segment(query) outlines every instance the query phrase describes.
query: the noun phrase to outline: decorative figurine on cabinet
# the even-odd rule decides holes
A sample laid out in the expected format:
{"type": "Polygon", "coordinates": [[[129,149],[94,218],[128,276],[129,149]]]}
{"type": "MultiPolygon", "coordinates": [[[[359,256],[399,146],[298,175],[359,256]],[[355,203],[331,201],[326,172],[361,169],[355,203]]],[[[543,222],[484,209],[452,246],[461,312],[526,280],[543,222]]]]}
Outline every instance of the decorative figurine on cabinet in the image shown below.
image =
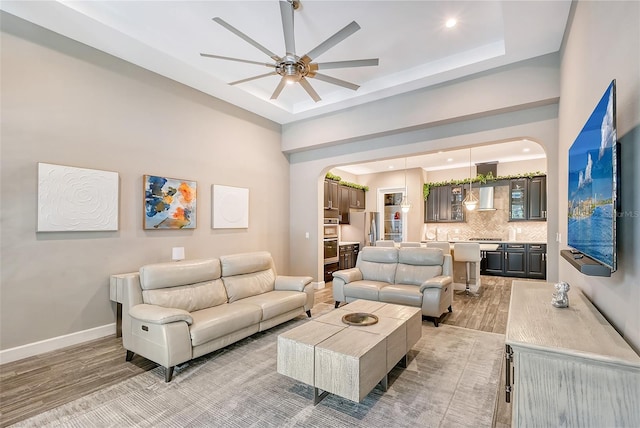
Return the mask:
{"type": "Polygon", "coordinates": [[[569,306],[568,292],[570,289],[570,285],[565,282],[560,282],[555,284],[556,293],[553,294],[552,302],[551,302],[554,307],[565,308],[569,306]]]}

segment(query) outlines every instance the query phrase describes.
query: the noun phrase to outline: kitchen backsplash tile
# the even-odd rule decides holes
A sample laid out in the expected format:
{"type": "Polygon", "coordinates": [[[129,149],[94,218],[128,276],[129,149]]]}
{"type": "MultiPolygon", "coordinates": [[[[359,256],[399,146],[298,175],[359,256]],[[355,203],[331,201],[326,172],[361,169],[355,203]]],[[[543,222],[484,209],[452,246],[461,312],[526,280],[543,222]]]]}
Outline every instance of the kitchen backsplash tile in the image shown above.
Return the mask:
{"type": "MultiPolygon", "coordinates": [[[[494,203],[495,211],[466,211],[467,222],[463,223],[429,223],[425,225],[422,239],[426,240],[430,237],[435,237],[439,240],[468,240],[472,238],[496,238],[506,241],[510,240],[509,228],[515,228],[516,241],[541,242],[547,242],[547,221],[509,222],[509,186],[495,186],[494,191],[494,203]]],[[[473,192],[478,197],[478,189],[474,188],[473,192]]]]}

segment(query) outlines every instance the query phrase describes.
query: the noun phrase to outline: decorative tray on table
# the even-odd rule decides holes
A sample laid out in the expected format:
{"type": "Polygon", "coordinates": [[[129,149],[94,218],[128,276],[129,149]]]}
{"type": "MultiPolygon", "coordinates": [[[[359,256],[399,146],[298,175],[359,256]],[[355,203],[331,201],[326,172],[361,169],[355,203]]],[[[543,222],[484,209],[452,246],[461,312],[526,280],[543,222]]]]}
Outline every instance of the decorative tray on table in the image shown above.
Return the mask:
{"type": "Polygon", "coordinates": [[[378,321],[378,316],[368,313],[350,313],[342,317],[342,322],[349,325],[356,326],[366,326],[376,324],[378,321]]]}

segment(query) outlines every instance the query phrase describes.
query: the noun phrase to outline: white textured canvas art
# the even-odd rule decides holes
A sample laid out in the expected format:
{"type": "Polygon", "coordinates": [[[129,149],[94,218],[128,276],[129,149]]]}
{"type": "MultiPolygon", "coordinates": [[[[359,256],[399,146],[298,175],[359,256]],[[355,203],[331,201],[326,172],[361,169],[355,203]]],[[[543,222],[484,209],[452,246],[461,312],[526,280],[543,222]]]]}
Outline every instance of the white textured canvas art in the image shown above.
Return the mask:
{"type": "Polygon", "coordinates": [[[37,231],[42,232],[71,231],[118,231],[119,175],[115,172],[81,168],[43,163],[38,163],[38,220],[37,231]]]}
{"type": "Polygon", "coordinates": [[[212,225],[213,229],[232,228],[248,228],[249,222],[249,189],[218,185],[212,185],[212,200],[213,204],[212,211],[213,214],[212,225]]]}

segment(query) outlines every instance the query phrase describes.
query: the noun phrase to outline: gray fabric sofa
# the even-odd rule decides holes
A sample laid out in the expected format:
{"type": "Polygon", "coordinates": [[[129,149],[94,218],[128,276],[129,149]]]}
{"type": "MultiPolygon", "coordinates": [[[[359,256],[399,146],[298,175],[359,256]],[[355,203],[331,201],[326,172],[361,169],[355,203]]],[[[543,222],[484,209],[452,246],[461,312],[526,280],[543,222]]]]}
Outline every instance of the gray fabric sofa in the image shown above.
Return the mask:
{"type": "Polygon", "coordinates": [[[208,259],[152,264],[141,267],[138,273],[125,274],[123,284],[122,329],[123,345],[127,352],[127,361],[131,360],[134,354],[138,354],[165,367],[165,380],[169,382],[177,365],[224,347],[239,340],[294,318],[306,312],[310,318],[314,301],[314,292],[311,277],[278,276],[271,256],[267,251],[223,256],[218,259],[208,259]]]}
{"type": "Polygon", "coordinates": [[[435,248],[416,248],[408,247],[402,248],[380,247],[364,247],[359,253],[355,268],[333,272],[333,294],[336,308],[342,302],[349,302],[359,299],[372,300],[421,308],[423,317],[433,317],[436,328],[444,312],[452,310],[453,289],[451,256],[435,248]]]}

